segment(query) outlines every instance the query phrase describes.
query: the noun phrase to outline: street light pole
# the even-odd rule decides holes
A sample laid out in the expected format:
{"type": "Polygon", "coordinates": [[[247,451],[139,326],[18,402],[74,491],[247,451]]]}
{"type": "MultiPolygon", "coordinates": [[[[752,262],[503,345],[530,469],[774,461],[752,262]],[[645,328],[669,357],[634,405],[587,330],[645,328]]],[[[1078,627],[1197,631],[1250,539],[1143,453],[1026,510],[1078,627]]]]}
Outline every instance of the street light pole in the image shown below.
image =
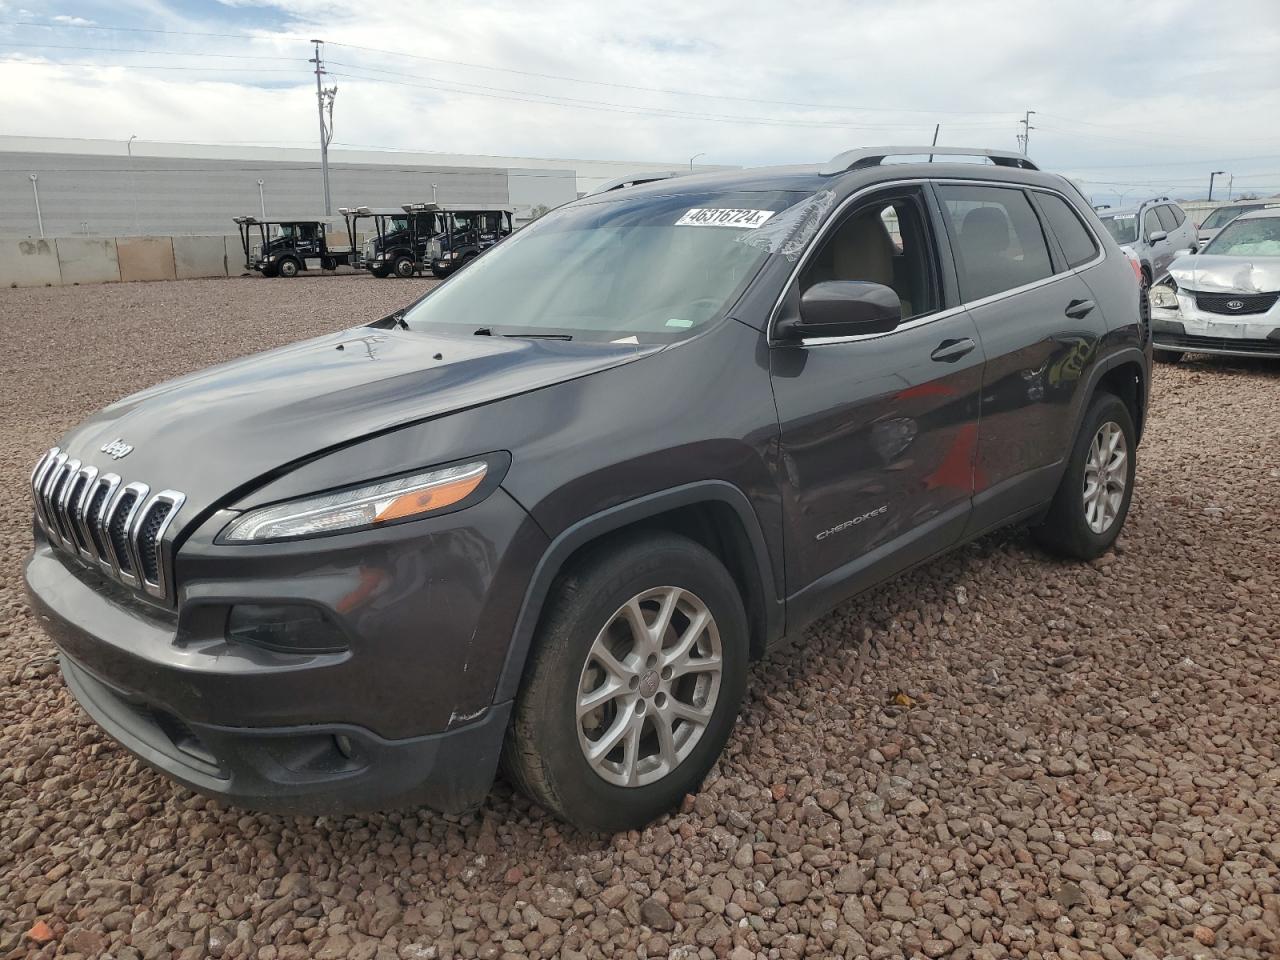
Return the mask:
{"type": "Polygon", "coordinates": [[[135,236],[141,233],[139,224],[137,200],[136,177],[132,156],[132,142],[137,139],[137,135],[131,135],[126,144],[128,156],[133,222],[135,236]]]}
{"type": "Polygon", "coordinates": [[[693,172],[694,168],[694,161],[698,158],[707,154],[705,152],[701,152],[696,154],[690,158],[689,163],[690,172],[693,172]]]}
{"type": "Polygon", "coordinates": [[[1219,175],[1226,175],[1227,171],[1212,171],[1211,173],[1208,196],[1208,201],[1212,201],[1214,183],[1214,179],[1219,175]]]}
{"type": "Polygon", "coordinates": [[[38,180],[38,175],[33,173],[28,176],[32,185],[35,204],[35,210],[37,218],[40,238],[44,239],[45,235],[40,205],[37,182],[38,180]]]}
{"type": "Polygon", "coordinates": [[[432,203],[434,204],[437,202],[438,186],[435,182],[431,184],[432,192],[432,203]]]}
{"type": "Polygon", "coordinates": [[[260,205],[261,217],[264,222],[267,218],[265,207],[264,190],[264,179],[258,179],[257,184],[260,200],[260,205]]]}

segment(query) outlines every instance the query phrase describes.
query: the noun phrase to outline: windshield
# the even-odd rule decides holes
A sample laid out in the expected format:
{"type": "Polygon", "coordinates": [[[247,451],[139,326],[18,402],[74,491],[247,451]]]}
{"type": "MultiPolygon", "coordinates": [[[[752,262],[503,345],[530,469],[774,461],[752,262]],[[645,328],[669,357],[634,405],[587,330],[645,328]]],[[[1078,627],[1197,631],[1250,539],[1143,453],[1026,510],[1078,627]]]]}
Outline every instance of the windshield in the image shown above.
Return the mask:
{"type": "Polygon", "coordinates": [[[562,208],[525,227],[410,308],[403,317],[410,329],[486,330],[495,335],[565,335],[580,339],[674,339],[723,314],[770,253],[768,245],[745,243],[766,220],[807,196],[796,192],[722,192],[606,201],[562,208]]]}
{"type": "Polygon", "coordinates": [[[1122,215],[1105,216],[1100,218],[1108,231],[1118,244],[1131,244],[1137,240],[1137,227],[1138,223],[1136,214],[1120,214],[1122,215]]]}
{"type": "Polygon", "coordinates": [[[1223,226],[1242,212],[1247,208],[1243,206],[1224,206],[1216,209],[1204,220],[1201,226],[1205,229],[1215,229],[1223,226]]]}
{"type": "Polygon", "coordinates": [[[1280,256],[1280,216],[1269,216],[1264,218],[1236,220],[1229,222],[1205,247],[1202,253],[1225,256],[1280,256]]]}

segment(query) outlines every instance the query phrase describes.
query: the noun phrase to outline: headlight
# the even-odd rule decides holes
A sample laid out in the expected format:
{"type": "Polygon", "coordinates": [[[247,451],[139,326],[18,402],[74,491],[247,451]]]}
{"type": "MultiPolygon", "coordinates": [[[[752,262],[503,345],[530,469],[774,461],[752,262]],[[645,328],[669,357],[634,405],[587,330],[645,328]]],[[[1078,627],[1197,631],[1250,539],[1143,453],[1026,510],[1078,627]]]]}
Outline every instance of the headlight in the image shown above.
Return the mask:
{"type": "Polygon", "coordinates": [[[1173,310],[1178,310],[1178,301],[1175,288],[1164,282],[1151,287],[1149,293],[1150,304],[1154,308],[1173,310]]]}
{"type": "Polygon", "coordinates": [[[489,468],[485,461],[475,462],[424,472],[332,493],[315,496],[251,510],[230,524],[221,539],[230,542],[242,542],[298,538],[386,524],[394,521],[410,519],[449,507],[467,498],[480,486],[489,468]]]}

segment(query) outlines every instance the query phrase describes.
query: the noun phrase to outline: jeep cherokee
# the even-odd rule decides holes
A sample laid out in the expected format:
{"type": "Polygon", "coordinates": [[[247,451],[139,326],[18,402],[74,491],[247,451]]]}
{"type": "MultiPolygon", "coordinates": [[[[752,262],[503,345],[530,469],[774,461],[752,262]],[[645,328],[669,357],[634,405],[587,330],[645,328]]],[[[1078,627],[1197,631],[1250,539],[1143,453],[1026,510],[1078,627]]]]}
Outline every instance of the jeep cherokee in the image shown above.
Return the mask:
{"type": "Polygon", "coordinates": [[[1106,552],[1125,523],[1148,392],[1151,351],[1131,266],[1075,188],[1014,153],[930,147],[852,150],[819,165],[671,177],[584,196],[526,227],[405,309],[372,323],[221,365],[124,398],[82,423],[39,459],[33,474],[35,544],[24,569],[32,603],[59,648],[65,682],[91,717],[137,756],[188,787],[245,807],[296,812],[336,812],[422,803],[456,813],[482,801],[498,768],[546,808],[585,828],[612,830],[641,826],[696,789],[730,736],[750,663],[850,596],[990,530],[1024,520],[1049,551],[1081,559],[1106,552]]]}

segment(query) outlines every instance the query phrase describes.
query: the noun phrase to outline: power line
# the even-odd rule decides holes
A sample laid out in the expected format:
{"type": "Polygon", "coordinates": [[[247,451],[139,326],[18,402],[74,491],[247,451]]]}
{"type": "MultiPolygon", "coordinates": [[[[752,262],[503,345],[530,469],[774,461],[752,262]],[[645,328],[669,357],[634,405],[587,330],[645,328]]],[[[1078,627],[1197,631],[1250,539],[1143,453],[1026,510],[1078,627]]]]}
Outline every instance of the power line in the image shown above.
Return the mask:
{"type": "Polygon", "coordinates": [[[197,51],[170,51],[130,48],[81,46],[75,45],[14,43],[0,42],[0,47],[11,47],[21,49],[56,49],[119,54],[139,54],[163,56],[220,58],[229,59],[282,61],[291,62],[306,62],[304,57],[232,54],[197,51]]]}
{"type": "Polygon", "coordinates": [[[343,43],[334,41],[330,46],[435,63],[507,73],[541,79],[546,79],[686,97],[690,96],[749,103],[821,109],[841,109],[874,112],[988,116],[1007,116],[1008,111],[968,111],[886,107],[776,100],[707,93],[695,91],[637,85],[521,70],[512,68],[473,63],[343,43]]]}
{"type": "Polygon", "coordinates": [[[26,66],[56,68],[73,68],[103,70],[156,70],[191,71],[209,73],[285,73],[297,75],[297,70],[288,68],[211,66],[210,67],[165,65],[72,63],[41,60],[28,60],[17,58],[0,58],[0,63],[17,64],[26,66]]]}
{"type": "MultiPolygon", "coordinates": [[[[334,71],[330,71],[330,76],[414,88],[425,89],[482,98],[633,115],[727,123],[742,123],[771,126],[814,128],[872,128],[880,125],[862,123],[856,120],[826,121],[740,115],[724,115],[658,108],[604,101],[592,101],[547,94],[524,93],[520,91],[501,93],[478,90],[462,89],[454,81],[439,81],[432,83],[415,82],[334,71]]],[[[988,127],[1003,125],[993,122],[988,124],[970,124],[971,126],[988,127]]],[[[488,90],[499,90],[504,88],[484,88],[488,90]]]]}
{"type": "MultiPolygon", "coordinates": [[[[899,108],[879,106],[807,102],[746,97],[669,88],[653,87],[540,72],[428,56],[327,40],[328,46],[467,68],[486,70],[536,78],[685,97],[691,97],[780,106],[890,113],[903,113],[937,115],[1002,117],[1008,115],[1008,111],[980,111],[927,108],[899,108]]],[[[32,21],[0,21],[0,25],[35,26],[56,29],[66,28],[239,39],[244,40],[303,39],[295,35],[281,34],[269,36],[246,34],[227,34],[168,30],[156,28],[124,27],[32,21]]],[[[376,68],[359,67],[370,71],[376,68]]]]}
{"type": "MultiPolygon", "coordinates": [[[[777,123],[806,123],[825,125],[857,126],[871,128],[920,128],[920,122],[874,122],[868,123],[852,118],[840,121],[801,121],[771,117],[764,118],[741,115],[715,115],[634,104],[627,104],[563,96],[559,94],[548,94],[503,87],[497,87],[399,71],[390,71],[337,60],[328,60],[331,65],[349,67],[367,73],[389,74],[393,76],[414,78],[415,84],[433,89],[446,89],[442,87],[431,86],[423,81],[482,91],[528,97],[535,97],[577,105],[606,106],[651,111],[697,117],[718,116],[736,120],[766,120],[777,123]]],[[[957,121],[948,126],[979,127],[991,127],[1002,125],[1004,121],[957,121]]],[[[380,77],[370,77],[333,73],[367,81],[395,83],[380,77]]]]}

